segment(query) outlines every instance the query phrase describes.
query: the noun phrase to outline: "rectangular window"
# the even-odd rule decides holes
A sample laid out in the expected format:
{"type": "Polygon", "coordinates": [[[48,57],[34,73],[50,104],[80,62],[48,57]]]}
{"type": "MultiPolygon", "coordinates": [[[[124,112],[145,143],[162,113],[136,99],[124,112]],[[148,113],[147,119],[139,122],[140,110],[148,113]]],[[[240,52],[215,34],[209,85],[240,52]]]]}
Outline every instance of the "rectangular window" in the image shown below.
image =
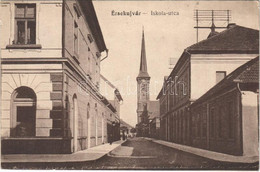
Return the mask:
{"type": "Polygon", "coordinates": [[[74,22],[74,52],[76,55],[77,57],[78,55],[78,26],[76,22],[74,22]]]}
{"type": "Polygon", "coordinates": [[[210,137],[213,138],[215,137],[215,115],[214,117],[215,113],[214,115],[214,109],[213,107],[210,111],[210,137]]]}
{"type": "Polygon", "coordinates": [[[228,102],[227,110],[228,112],[227,111],[228,115],[228,126],[229,128],[228,133],[228,137],[232,139],[233,137],[234,139],[234,116],[233,114],[235,113],[233,107],[233,102],[228,102]]]}
{"type": "Polygon", "coordinates": [[[87,34],[88,39],[91,44],[94,40],[91,34],[87,34]]]}
{"type": "Polygon", "coordinates": [[[197,115],[196,119],[197,127],[197,137],[199,137],[200,139],[201,135],[201,121],[200,116],[202,115],[198,114],[197,115]]]}
{"type": "Polygon", "coordinates": [[[207,134],[207,123],[206,114],[207,113],[203,112],[203,120],[202,133],[202,137],[204,137],[205,138],[207,134]]]}
{"type": "Polygon", "coordinates": [[[221,118],[221,111],[219,108],[217,112],[216,110],[216,116],[215,114],[216,119],[215,117],[216,130],[215,133],[216,131],[216,136],[219,138],[223,137],[222,136],[221,129],[222,131],[221,118]]]}
{"type": "Polygon", "coordinates": [[[15,7],[16,7],[15,12],[15,44],[36,44],[36,5],[34,4],[16,4],[15,7]]]}
{"type": "Polygon", "coordinates": [[[220,81],[226,77],[226,71],[216,71],[216,83],[220,82],[220,81]]]}

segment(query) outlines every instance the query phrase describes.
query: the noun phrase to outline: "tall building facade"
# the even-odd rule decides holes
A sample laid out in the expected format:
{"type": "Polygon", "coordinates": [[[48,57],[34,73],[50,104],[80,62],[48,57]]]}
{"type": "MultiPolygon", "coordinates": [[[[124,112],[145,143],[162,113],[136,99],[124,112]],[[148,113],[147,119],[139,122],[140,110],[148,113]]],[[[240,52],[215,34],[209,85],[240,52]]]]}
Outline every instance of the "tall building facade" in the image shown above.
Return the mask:
{"type": "Polygon", "coordinates": [[[103,98],[99,91],[100,85],[100,60],[105,57],[101,53],[105,55],[106,47],[92,1],[71,0],[43,1],[45,0],[29,1],[20,0],[14,1],[1,1],[0,12],[0,19],[3,23],[0,42],[2,58],[2,72],[1,123],[1,143],[2,153],[68,153],[75,152],[89,148],[107,142],[107,136],[108,124],[114,123],[119,124],[119,120],[115,109],[110,102],[103,98]]]}
{"type": "Polygon", "coordinates": [[[136,79],[137,81],[137,123],[139,124],[141,121],[141,117],[144,111],[148,109],[148,104],[150,99],[149,95],[149,91],[150,77],[147,70],[147,63],[146,58],[145,43],[144,32],[143,30],[142,36],[141,55],[140,66],[139,73],[136,79]]]}

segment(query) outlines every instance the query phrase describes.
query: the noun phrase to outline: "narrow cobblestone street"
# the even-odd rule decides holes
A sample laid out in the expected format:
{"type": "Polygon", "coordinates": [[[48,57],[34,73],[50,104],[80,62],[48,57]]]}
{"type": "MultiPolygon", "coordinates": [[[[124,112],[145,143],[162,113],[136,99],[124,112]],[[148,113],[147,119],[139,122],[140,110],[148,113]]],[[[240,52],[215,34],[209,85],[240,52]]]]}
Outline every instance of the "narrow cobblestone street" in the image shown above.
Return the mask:
{"type": "Polygon", "coordinates": [[[89,162],[59,163],[34,163],[26,164],[28,163],[16,164],[2,164],[2,168],[35,169],[217,169],[215,170],[222,169],[237,169],[250,170],[258,168],[258,163],[250,164],[228,163],[218,162],[180,151],[157,144],[147,140],[143,138],[131,138],[121,146],[114,150],[104,157],[96,161],[89,162]]]}

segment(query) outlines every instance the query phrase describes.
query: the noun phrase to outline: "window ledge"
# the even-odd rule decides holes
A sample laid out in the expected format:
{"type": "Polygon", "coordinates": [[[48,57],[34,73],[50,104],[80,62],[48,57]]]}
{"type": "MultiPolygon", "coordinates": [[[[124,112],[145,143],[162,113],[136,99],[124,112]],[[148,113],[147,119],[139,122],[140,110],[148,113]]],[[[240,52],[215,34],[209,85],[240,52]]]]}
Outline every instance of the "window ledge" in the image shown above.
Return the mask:
{"type": "Polygon", "coordinates": [[[77,53],[76,53],[72,56],[74,60],[75,60],[77,64],[80,64],[79,59],[78,61],[79,57],[77,53]]]}
{"type": "Polygon", "coordinates": [[[8,45],[7,44],[6,49],[41,49],[42,48],[41,44],[13,44],[12,45],[8,45]]]}

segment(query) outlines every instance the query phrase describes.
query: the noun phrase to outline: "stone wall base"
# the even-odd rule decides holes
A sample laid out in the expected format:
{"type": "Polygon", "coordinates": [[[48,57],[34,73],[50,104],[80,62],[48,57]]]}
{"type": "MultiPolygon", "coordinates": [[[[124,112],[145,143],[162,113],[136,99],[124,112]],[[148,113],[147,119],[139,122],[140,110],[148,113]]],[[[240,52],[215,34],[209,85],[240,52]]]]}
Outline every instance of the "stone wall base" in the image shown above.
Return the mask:
{"type": "Polygon", "coordinates": [[[1,150],[2,154],[67,154],[72,153],[71,150],[71,139],[53,138],[10,138],[6,139],[2,139],[1,142],[1,150]]]}

